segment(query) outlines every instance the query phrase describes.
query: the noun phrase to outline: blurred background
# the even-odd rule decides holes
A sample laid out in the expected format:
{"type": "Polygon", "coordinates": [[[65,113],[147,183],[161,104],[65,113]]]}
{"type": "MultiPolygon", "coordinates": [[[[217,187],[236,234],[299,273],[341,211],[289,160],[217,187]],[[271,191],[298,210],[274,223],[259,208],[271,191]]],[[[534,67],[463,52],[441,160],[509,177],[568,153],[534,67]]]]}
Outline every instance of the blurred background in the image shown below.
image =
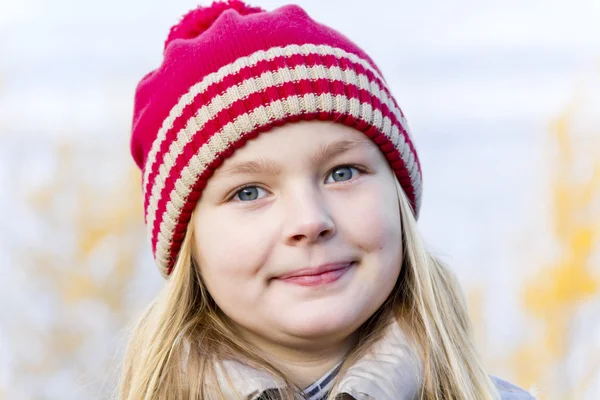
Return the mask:
{"type": "MultiPolygon", "coordinates": [[[[490,373],[508,379],[536,393],[539,399],[600,399],[600,0],[411,1],[298,0],[313,18],[340,30],[366,50],[380,66],[408,120],[423,164],[424,194],[420,228],[432,250],[452,265],[463,285],[469,304],[479,348],[490,373]]],[[[128,153],[134,88],[141,77],[161,63],[163,42],[170,27],[199,2],[193,0],[147,1],[0,0],[0,291],[0,399],[108,399],[115,384],[128,327],[164,284],[152,260],[143,224],[140,175],[128,153]]],[[[277,0],[257,0],[250,3],[271,10],[287,2],[277,0]]]]}

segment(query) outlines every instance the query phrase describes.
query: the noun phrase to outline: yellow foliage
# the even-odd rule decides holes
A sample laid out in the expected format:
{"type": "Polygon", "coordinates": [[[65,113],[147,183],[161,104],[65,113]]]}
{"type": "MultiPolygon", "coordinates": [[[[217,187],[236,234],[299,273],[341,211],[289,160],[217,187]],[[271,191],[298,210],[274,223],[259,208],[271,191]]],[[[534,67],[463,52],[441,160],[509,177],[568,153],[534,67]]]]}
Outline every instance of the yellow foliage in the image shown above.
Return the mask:
{"type": "MultiPolygon", "coordinates": [[[[551,137],[557,149],[552,159],[552,226],[556,256],[548,265],[540,270],[526,285],[523,291],[524,309],[541,324],[537,339],[526,341],[512,357],[513,367],[523,385],[535,383],[542,384],[549,398],[562,398],[565,394],[569,398],[580,398],[594,377],[598,378],[600,355],[596,355],[596,361],[578,382],[554,380],[552,372],[565,363],[571,349],[571,344],[576,334],[573,320],[576,312],[581,305],[600,294],[598,272],[591,263],[595,253],[600,248],[600,217],[598,208],[593,208],[600,200],[600,136],[589,131],[575,134],[574,123],[579,104],[575,102],[552,124],[551,137]],[[592,167],[591,175],[581,174],[575,166],[583,161],[591,161],[592,167]]],[[[600,131],[600,127],[585,127],[600,131]]]]}
{"type": "Polygon", "coordinates": [[[568,308],[584,300],[588,297],[598,292],[598,283],[591,270],[581,263],[575,262],[577,257],[572,258],[560,261],[550,268],[538,276],[534,283],[528,284],[525,294],[524,292],[526,308],[531,311],[536,315],[543,315],[547,310],[551,310],[564,312],[564,307],[568,308]]]}
{"type": "MultiPolygon", "coordinates": [[[[82,163],[81,157],[82,149],[75,149],[72,144],[62,143],[55,151],[57,155],[57,170],[52,180],[41,187],[35,188],[25,199],[34,214],[60,236],[66,234],[74,238],[74,247],[56,250],[52,236],[39,246],[23,249],[18,256],[21,266],[59,297],[61,311],[52,317],[50,327],[46,326],[42,334],[28,327],[19,327],[15,332],[22,333],[15,342],[26,343],[36,339],[43,350],[35,360],[16,360],[15,368],[35,381],[35,377],[50,376],[76,361],[79,356],[99,357],[82,352],[95,333],[90,326],[81,325],[72,316],[85,309],[89,301],[110,309],[110,318],[116,319],[116,324],[122,326],[129,318],[125,305],[125,298],[143,241],[143,222],[141,210],[140,172],[132,166],[127,176],[112,177],[115,184],[108,190],[96,186],[74,173],[82,163]],[[102,267],[106,273],[97,274],[93,261],[100,249],[104,255],[108,252],[110,263],[102,267]],[[59,200],[66,197],[73,200],[72,206],[67,206],[59,200]]],[[[94,363],[99,370],[84,372],[91,376],[106,376],[106,368],[112,355],[108,354],[94,363]]],[[[104,162],[109,163],[114,155],[108,153],[104,162]]]]}
{"type": "MultiPolygon", "coordinates": [[[[539,377],[543,375],[546,371],[546,366],[552,363],[553,357],[545,351],[545,343],[541,342],[530,343],[529,346],[519,348],[518,350],[511,354],[510,360],[514,374],[518,377],[519,382],[523,387],[528,388],[535,382],[540,382],[539,377]]],[[[536,400],[541,400],[546,397],[539,396],[536,400]]]]}

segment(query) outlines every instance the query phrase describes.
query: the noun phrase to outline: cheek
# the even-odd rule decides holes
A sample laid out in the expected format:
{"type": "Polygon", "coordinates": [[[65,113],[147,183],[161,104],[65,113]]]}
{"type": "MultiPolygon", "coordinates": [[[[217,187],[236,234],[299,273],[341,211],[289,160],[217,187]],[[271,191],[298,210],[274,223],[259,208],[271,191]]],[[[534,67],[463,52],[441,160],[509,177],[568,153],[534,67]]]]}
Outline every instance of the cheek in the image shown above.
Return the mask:
{"type": "Polygon", "coordinates": [[[232,213],[224,213],[212,212],[206,215],[197,214],[194,244],[198,260],[204,280],[215,299],[219,298],[221,293],[228,293],[228,297],[256,293],[260,279],[256,279],[268,253],[269,246],[268,237],[264,232],[268,227],[259,219],[252,221],[241,221],[232,213]]]}
{"type": "Polygon", "coordinates": [[[336,224],[345,237],[356,245],[369,253],[378,252],[387,252],[396,253],[401,244],[401,229],[400,214],[395,186],[381,185],[370,185],[358,194],[353,195],[352,200],[345,201],[337,208],[336,217],[336,224]]]}

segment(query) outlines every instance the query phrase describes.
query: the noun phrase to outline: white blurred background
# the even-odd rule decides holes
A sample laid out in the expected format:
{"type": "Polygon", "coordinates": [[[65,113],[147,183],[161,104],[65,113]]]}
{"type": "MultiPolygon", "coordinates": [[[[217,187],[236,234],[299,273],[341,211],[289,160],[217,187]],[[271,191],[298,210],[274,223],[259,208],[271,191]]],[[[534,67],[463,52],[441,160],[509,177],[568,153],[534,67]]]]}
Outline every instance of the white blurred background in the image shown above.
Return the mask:
{"type": "MultiPolygon", "coordinates": [[[[451,264],[465,287],[481,353],[490,372],[537,392],[539,399],[600,399],[600,0],[411,1],[298,0],[313,18],[341,31],[365,49],[380,66],[409,122],[423,166],[424,193],[420,227],[432,250],[451,264]]],[[[152,259],[143,224],[140,178],[128,151],[134,88],[141,77],[161,63],[163,43],[170,27],[199,2],[190,0],[150,1],[0,0],[0,306],[0,399],[107,399],[114,386],[127,327],[163,284],[152,259]]],[[[249,3],[271,10],[288,2],[257,0],[249,3]]]]}

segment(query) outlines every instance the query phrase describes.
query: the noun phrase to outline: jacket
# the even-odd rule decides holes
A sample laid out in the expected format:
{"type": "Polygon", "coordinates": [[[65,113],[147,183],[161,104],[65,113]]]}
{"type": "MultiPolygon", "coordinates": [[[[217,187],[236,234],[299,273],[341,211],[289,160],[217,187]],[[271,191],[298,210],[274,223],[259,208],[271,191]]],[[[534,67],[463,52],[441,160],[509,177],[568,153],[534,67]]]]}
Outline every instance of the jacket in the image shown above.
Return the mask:
{"type": "MultiPolygon", "coordinates": [[[[360,359],[345,372],[333,393],[336,397],[346,393],[356,400],[417,400],[419,395],[422,366],[420,358],[415,352],[397,323],[393,323],[380,341],[375,343],[371,351],[360,359]]],[[[267,391],[283,387],[283,382],[279,382],[269,374],[256,370],[236,361],[224,361],[217,369],[217,377],[220,385],[227,398],[236,398],[236,392],[242,395],[243,400],[261,400],[261,396],[267,391]],[[227,379],[223,370],[227,371],[227,379]]],[[[519,387],[494,376],[490,376],[500,395],[502,400],[534,400],[533,396],[519,387]]]]}

